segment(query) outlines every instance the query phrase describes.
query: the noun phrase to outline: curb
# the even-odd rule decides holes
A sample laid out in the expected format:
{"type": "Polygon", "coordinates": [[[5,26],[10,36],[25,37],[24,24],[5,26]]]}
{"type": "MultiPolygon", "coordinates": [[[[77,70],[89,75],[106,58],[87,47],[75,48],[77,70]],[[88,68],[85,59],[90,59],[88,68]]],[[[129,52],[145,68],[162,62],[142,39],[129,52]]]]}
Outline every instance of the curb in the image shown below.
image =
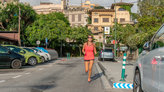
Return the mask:
{"type": "Polygon", "coordinates": [[[107,79],[104,75],[104,71],[101,70],[98,64],[99,63],[95,63],[97,70],[99,74],[103,74],[102,75],[100,78],[103,85],[104,89],[112,89],[111,85],[109,85],[109,83],[107,79]]]}
{"type": "Polygon", "coordinates": [[[112,87],[113,89],[113,84],[114,82],[111,77],[106,74],[109,74],[105,67],[103,66],[101,62],[98,62],[98,64],[100,68],[103,72],[104,76],[105,74],[106,79],[108,82],[111,88],[112,87]],[[108,81],[108,79],[109,79],[109,80],[108,81]]]}

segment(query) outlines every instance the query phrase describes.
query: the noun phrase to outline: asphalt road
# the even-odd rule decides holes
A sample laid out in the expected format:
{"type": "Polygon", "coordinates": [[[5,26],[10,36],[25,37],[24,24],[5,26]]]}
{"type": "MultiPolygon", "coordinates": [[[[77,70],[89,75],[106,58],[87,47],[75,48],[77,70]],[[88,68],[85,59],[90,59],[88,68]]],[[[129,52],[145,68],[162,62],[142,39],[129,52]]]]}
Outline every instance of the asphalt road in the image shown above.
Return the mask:
{"type": "Polygon", "coordinates": [[[93,81],[90,83],[87,82],[87,76],[84,72],[84,66],[82,58],[74,58],[72,59],[67,61],[61,60],[56,60],[49,63],[46,63],[38,65],[33,67],[29,66],[26,66],[21,69],[14,70],[12,69],[0,69],[0,92],[105,92],[107,91],[103,89],[102,84],[99,77],[101,77],[101,75],[97,73],[95,66],[93,68],[93,76],[92,74],[93,81]]]}

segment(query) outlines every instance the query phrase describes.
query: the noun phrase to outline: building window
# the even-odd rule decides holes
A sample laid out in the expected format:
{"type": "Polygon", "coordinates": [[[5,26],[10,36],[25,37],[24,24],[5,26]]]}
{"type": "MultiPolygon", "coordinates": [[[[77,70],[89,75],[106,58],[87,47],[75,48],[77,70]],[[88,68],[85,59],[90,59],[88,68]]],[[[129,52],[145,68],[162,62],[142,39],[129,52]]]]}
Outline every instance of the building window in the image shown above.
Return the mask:
{"type": "Polygon", "coordinates": [[[94,18],[94,23],[98,23],[98,18],[94,18]]]}
{"type": "Polygon", "coordinates": [[[109,18],[103,18],[103,22],[109,22],[109,18]]]}
{"type": "Polygon", "coordinates": [[[78,16],[78,21],[80,22],[82,18],[80,13],[78,16]]]}
{"type": "Polygon", "coordinates": [[[118,11],[127,11],[123,8],[119,8],[118,11]]]}
{"type": "Polygon", "coordinates": [[[120,18],[120,22],[125,22],[125,18],[120,18]]]}
{"type": "Polygon", "coordinates": [[[75,15],[72,15],[72,22],[75,22],[75,15]]]}
{"type": "Polygon", "coordinates": [[[94,31],[98,31],[98,27],[94,27],[94,31]]]}
{"type": "Polygon", "coordinates": [[[114,21],[118,22],[118,19],[116,18],[114,18],[113,22],[116,22],[114,21]]]}

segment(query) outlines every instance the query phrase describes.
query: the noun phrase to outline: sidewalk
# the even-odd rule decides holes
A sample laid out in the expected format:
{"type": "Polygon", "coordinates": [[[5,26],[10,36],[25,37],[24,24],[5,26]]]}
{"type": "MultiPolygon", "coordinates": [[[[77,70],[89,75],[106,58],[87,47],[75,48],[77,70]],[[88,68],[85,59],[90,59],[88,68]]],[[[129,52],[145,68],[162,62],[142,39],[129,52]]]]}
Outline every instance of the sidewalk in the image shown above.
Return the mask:
{"type": "Polygon", "coordinates": [[[128,64],[127,63],[125,73],[126,77],[125,80],[126,80],[125,82],[121,82],[120,79],[121,79],[122,67],[122,61],[124,60],[119,59],[115,61],[118,61],[116,62],[106,61],[102,62],[104,61],[98,61],[98,64],[101,69],[109,82],[109,83],[113,88],[113,84],[116,83],[125,83],[132,84],[133,82],[133,76],[134,76],[133,74],[134,68],[133,64],[135,64],[135,61],[131,61],[127,62],[128,64]]]}

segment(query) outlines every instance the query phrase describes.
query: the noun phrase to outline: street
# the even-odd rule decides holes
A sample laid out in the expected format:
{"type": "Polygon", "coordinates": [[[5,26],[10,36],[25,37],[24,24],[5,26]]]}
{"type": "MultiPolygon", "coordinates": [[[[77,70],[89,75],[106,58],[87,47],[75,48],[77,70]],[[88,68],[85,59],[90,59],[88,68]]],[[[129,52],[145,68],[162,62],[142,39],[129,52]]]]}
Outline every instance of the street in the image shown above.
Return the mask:
{"type": "Polygon", "coordinates": [[[127,90],[107,90],[103,88],[101,80],[100,81],[101,74],[98,74],[98,73],[96,68],[94,64],[92,76],[93,81],[90,83],[87,82],[87,74],[84,73],[84,71],[83,58],[71,58],[70,60],[62,59],[60,59],[46,63],[35,66],[25,66],[21,69],[15,69],[17,70],[9,69],[1,69],[0,72],[0,88],[1,92],[124,92],[122,91],[127,92],[127,90]]]}
{"type": "MultiPolygon", "coordinates": [[[[0,72],[0,88],[1,92],[104,92],[104,90],[102,86],[99,78],[96,79],[90,83],[87,82],[87,76],[84,72],[84,69],[82,57],[77,59],[72,59],[72,61],[65,61],[57,60],[50,63],[44,64],[39,65],[35,67],[26,66],[19,70],[5,69],[1,69],[0,72]]],[[[93,70],[93,74],[96,74],[97,72],[94,66],[93,70]]]]}

